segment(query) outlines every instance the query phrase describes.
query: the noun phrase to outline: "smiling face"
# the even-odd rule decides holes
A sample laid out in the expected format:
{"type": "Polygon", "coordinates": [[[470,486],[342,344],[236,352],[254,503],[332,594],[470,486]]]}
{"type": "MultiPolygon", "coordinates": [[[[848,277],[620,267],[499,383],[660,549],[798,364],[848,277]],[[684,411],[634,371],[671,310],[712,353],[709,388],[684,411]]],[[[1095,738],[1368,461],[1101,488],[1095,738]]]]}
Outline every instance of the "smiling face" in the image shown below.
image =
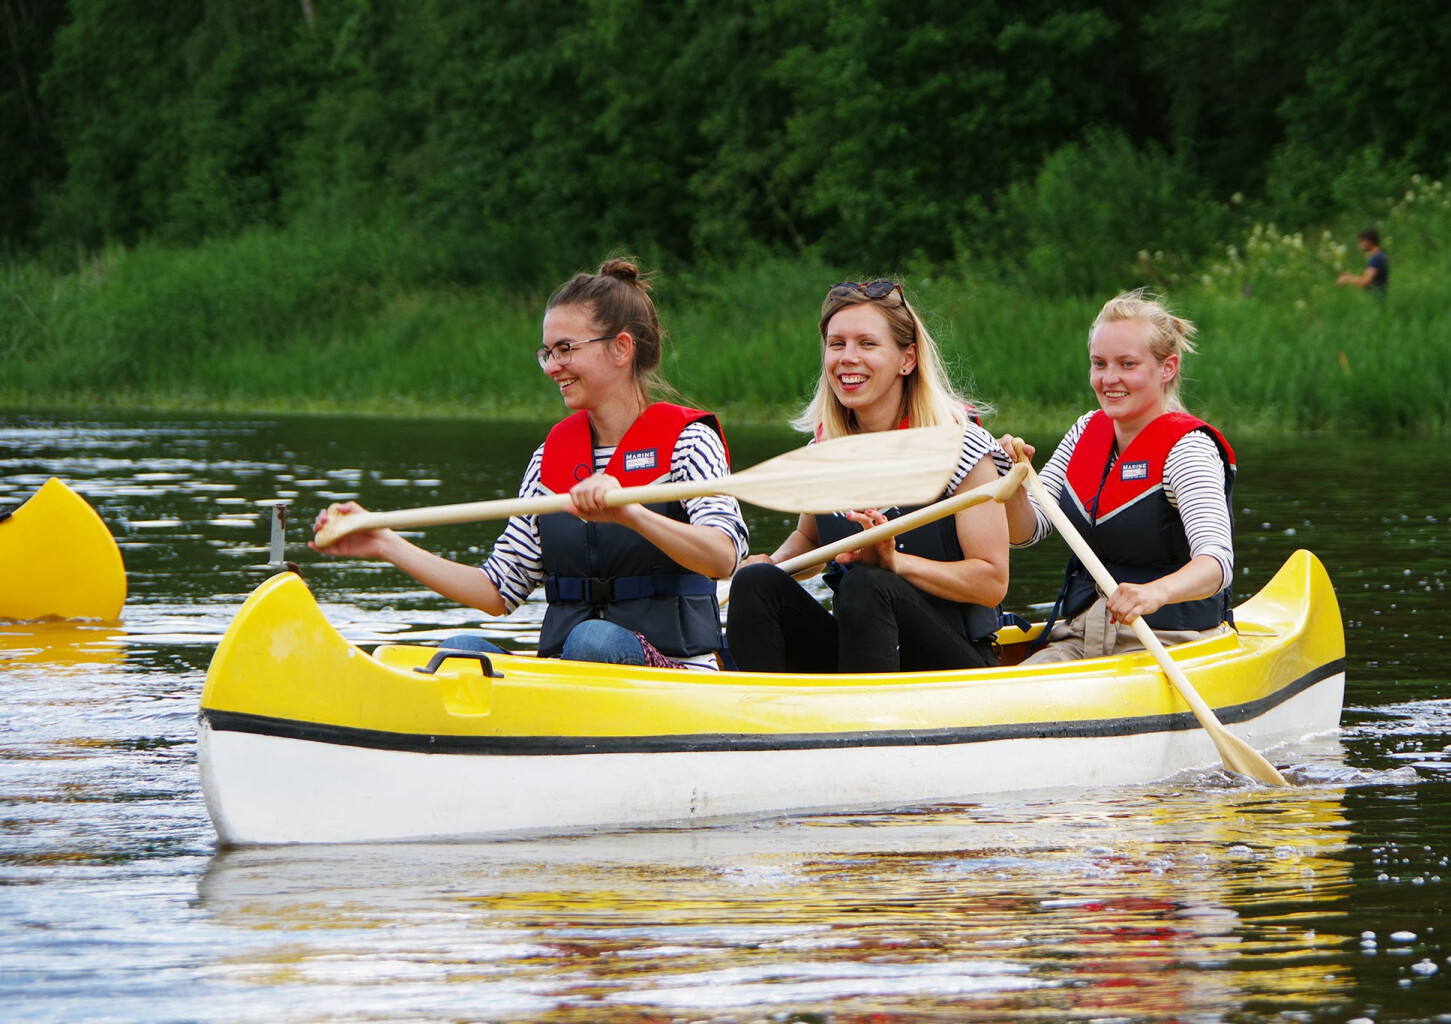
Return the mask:
{"type": "Polygon", "coordinates": [[[557,359],[550,358],[543,371],[557,385],[567,408],[573,410],[598,408],[608,397],[617,393],[622,383],[629,381],[629,367],[620,368],[613,342],[608,340],[579,345],[601,333],[590,309],[580,304],[550,308],[543,318],[542,345],[551,349],[566,342],[574,345],[567,365],[560,365],[557,359]]]}
{"type": "Polygon", "coordinates": [[[1113,421],[1121,444],[1126,444],[1144,426],[1167,411],[1166,388],[1178,372],[1179,356],[1173,353],[1160,363],[1150,353],[1147,341],[1148,323],[1140,319],[1128,319],[1101,324],[1093,333],[1089,344],[1090,380],[1103,410],[1113,421]]]}
{"type": "Polygon", "coordinates": [[[916,367],[916,343],[901,348],[893,339],[887,317],[872,303],[845,307],[833,315],[827,325],[824,343],[824,371],[833,393],[842,406],[854,413],[859,424],[865,430],[894,429],[902,415],[906,376],[916,367]]]}

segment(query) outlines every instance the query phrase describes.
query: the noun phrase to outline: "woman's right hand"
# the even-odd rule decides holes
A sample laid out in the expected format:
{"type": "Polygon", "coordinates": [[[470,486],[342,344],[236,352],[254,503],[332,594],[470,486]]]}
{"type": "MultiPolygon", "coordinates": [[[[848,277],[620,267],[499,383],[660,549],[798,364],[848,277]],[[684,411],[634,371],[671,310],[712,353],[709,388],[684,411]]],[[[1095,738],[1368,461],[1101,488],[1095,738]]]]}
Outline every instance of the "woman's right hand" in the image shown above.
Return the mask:
{"type": "MultiPolygon", "coordinates": [[[[382,550],[393,531],[384,529],[358,531],[344,535],[325,548],[319,548],[313,540],[307,545],[313,550],[328,555],[344,557],[383,558],[382,550]]],[[[367,511],[364,507],[353,501],[332,504],[317,514],[313,527],[315,535],[333,518],[367,511]]]]}

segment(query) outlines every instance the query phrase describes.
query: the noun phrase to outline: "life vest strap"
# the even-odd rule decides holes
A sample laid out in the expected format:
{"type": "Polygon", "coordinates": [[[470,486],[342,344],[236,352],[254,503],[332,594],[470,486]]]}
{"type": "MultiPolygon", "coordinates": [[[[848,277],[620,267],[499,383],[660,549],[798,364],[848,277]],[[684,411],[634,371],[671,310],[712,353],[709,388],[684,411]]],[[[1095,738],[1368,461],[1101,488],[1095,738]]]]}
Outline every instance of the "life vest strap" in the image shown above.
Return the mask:
{"type": "Polygon", "coordinates": [[[646,576],[606,578],[570,577],[551,574],[545,579],[545,595],[548,602],[581,603],[600,606],[619,601],[663,597],[715,595],[716,591],[715,583],[699,573],[674,573],[661,568],[646,576]]]}

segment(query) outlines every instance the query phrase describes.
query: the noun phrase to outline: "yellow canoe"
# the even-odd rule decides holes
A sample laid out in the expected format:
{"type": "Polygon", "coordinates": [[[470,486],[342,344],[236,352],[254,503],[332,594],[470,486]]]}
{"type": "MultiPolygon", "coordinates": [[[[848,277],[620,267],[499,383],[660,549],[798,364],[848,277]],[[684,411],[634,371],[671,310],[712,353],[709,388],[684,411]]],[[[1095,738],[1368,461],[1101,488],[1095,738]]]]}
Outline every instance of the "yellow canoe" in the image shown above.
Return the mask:
{"type": "MultiPolygon", "coordinates": [[[[301,578],[286,572],[268,579],[247,599],[218,647],[204,684],[199,717],[199,761],[206,804],[223,844],[408,840],[694,821],[839,807],[889,807],[1013,790],[1140,783],[1220,762],[1214,745],[1147,653],[1055,665],[869,676],[818,676],[688,672],[505,656],[439,656],[437,648],[390,643],[368,655],[328,624],[301,578]]],[[[1334,591],[1319,559],[1300,550],[1262,590],[1235,610],[1238,631],[1170,649],[1190,680],[1228,729],[1260,750],[1338,727],[1344,688],[1344,637],[1334,591]]]]}
{"type": "Polygon", "coordinates": [[[124,564],[118,546],[103,521],[85,499],[56,478],[51,478],[31,497],[0,522],[0,620],[28,621],[48,618],[114,620],[120,617],[127,590],[124,564]]]}

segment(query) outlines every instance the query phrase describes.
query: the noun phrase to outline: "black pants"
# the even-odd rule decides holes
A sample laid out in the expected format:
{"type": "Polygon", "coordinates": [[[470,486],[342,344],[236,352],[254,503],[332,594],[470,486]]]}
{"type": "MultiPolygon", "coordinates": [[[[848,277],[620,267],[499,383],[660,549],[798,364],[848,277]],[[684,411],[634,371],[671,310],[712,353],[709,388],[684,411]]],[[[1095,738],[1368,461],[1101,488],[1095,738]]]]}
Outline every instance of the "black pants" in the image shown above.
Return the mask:
{"type": "Polygon", "coordinates": [[[843,575],[834,600],[835,615],[826,611],[803,587],[775,565],[757,564],[742,568],[732,580],[727,627],[728,645],[738,667],[747,671],[779,671],[801,673],[924,671],[993,666],[999,661],[990,640],[969,641],[929,604],[923,594],[896,574],[875,566],[855,565],[843,575]]]}

